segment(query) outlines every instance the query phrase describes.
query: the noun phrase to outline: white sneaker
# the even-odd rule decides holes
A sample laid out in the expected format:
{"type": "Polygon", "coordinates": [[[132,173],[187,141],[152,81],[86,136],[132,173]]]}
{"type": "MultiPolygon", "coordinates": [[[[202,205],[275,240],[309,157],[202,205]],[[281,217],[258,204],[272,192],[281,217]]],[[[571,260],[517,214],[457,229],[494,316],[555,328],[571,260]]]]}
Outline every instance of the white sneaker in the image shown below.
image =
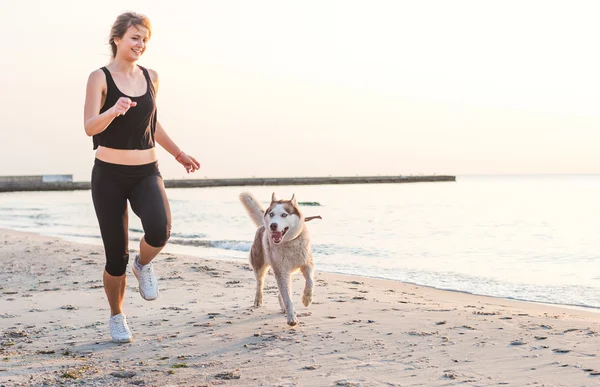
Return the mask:
{"type": "Polygon", "coordinates": [[[132,341],[132,335],[130,331],[124,314],[116,314],[118,315],[111,316],[109,320],[109,326],[112,339],[115,342],[123,343],[132,341]]]}
{"type": "Polygon", "coordinates": [[[139,291],[142,297],[143,298],[148,301],[154,300],[158,297],[159,291],[157,279],[153,271],[152,263],[147,264],[142,267],[142,269],[138,269],[138,263],[139,255],[137,255],[134,262],[132,266],[132,270],[139,283],[139,291]]]}

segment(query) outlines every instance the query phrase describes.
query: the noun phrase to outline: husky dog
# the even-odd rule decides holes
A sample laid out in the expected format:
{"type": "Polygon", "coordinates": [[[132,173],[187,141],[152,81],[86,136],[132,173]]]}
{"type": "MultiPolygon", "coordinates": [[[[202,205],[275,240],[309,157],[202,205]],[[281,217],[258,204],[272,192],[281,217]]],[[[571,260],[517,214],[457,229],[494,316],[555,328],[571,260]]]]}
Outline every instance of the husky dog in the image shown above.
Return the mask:
{"type": "Polygon", "coordinates": [[[257,281],[257,285],[254,306],[258,307],[262,305],[264,279],[271,266],[279,288],[279,301],[282,311],[287,314],[287,323],[291,326],[295,326],[298,322],[291,298],[291,275],[300,269],[306,281],[302,299],[303,304],[307,307],[312,303],[314,280],[314,267],[309,234],[303,215],[300,211],[294,194],[290,200],[277,200],[274,192],[269,206],[265,211],[260,203],[250,193],[244,192],[239,197],[248,214],[257,227],[255,236],[250,253],[250,259],[257,281]]]}

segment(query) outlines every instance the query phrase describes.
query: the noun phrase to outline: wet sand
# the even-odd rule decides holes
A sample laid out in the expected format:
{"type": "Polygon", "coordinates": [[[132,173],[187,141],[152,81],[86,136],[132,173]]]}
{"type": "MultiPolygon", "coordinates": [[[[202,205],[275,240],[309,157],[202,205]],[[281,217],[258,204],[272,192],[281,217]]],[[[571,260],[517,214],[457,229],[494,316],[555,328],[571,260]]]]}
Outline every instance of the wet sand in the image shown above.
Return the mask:
{"type": "Polygon", "coordinates": [[[102,247],[72,243],[49,237],[0,229],[0,386],[80,385],[101,386],[452,386],[600,386],[600,312],[528,303],[443,291],[398,282],[319,272],[318,257],[314,303],[306,309],[300,302],[303,279],[297,274],[293,283],[294,301],[301,323],[290,328],[279,309],[276,284],[272,275],[267,276],[264,307],[253,308],[255,280],[247,262],[208,260],[191,256],[161,254],[154,262],[161,290],[159,299],[148,303],[139,296],[136,280],[129,269],[125,310],[135,340],[128,344],[111,343],[108,328],[109,311],[101,281],[104,259],[102,247]]]}

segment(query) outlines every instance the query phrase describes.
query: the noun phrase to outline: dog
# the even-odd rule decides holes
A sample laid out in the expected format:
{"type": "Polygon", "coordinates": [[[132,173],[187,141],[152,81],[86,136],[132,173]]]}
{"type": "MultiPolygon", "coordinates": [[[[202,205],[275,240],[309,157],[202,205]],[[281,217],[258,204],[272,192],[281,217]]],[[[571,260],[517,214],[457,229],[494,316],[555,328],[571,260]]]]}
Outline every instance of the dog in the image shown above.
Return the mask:
{"type": "Polygon", "coordinates": [[[287,324],[294,327],[298,322],[291,296],[291,277],[295,272],[300,271],[306,280],[302,298],[303,305],[307,307],[312,304],[314,283],[314,266],[309,233],[305,221],[318,217],[304,218],[293,194],[291,200],[277,200],[274,192],[269,207],[265,210],[258,200],[251,194],[243,191],[239,196],[240,200],[251,219],[257,227],[250,253],[250,262],[257,280],[257,284],[254,306],[258,307],[262,306],[264,280],[270,266],[271,267],[279,289],[279,302],[283,313],[287,313],[287,324]]]}

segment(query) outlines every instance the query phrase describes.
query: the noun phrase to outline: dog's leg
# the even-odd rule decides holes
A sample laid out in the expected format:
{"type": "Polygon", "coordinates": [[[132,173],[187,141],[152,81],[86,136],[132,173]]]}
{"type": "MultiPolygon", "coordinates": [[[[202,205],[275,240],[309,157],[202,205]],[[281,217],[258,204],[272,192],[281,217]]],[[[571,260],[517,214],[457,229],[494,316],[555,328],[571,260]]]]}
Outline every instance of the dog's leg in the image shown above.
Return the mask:
{"type": "Polygon", "coordinates": [[[255,307],[261,307],[263,300],[263,291],[264,279],[269,267],[269,265],[265,259],[265,253],[262,241],[265,229],[264,226],[258,228],[255,235],[255,239],[252,245],[250,253],[250,262],[255,274],[257,282],[257,286],[254,304],[255,307]]]}
{"type": "Polygon", "coordinates": [[[282,297],[281,292],[278,292],[278,300],[280,305],[281,311],[283,314],[287,313],[286,310],[285,304],[282,297]]]}
{"type": "Polygon", "coordinates": [[[288,273],[274,272],[275,276],[277,280],[279,290],[287,315],[287,321],[288,325],[293,326],[297,325],[298,321],[295,313],[293,304],[291,298],[291,275],[288,273]]]}
{"type": "Polygon", "coordinates": [[[262,267],[254,269],[257,282],[257,286],[254,304],[255,307],[260,307],[263,303],[263,294],[264,280],[269,268],[269,265],[263,265],[262,267]]]}
{"type": "Polygon", "coordinates": [[[312,303],[314,283],[314,264],[307,264],[300,269],[305,279],[305,286],[302,298],[302,301],[305,307],[308,307],[312,303]]]}

